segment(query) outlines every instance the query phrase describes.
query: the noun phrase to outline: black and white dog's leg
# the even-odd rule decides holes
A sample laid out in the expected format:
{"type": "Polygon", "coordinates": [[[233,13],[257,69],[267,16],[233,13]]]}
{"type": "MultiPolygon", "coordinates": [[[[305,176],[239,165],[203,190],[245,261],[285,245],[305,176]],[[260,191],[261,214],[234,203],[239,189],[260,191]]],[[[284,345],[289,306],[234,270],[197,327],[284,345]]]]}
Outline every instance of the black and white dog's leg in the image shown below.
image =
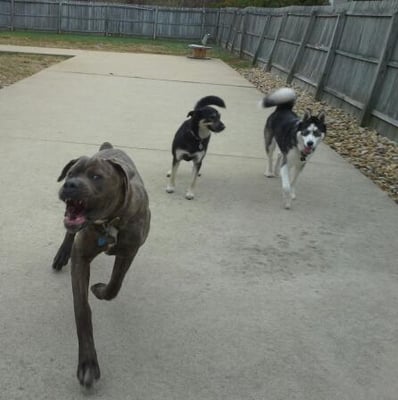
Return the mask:
{"type": "Polygon", "coordinates": [[[201,160],[200,162],[194,162],[192,170],[192,181],[190,186],[186,193],[185,198],[189,200],[195,199],[194,198],[194,191],[196,183],[197,178],[199,174],[199,172],[202,164],[201,160]]]}
{"type": "Polygon", "coordinates": [[[175,179],[176,175],[180,162],[180,161],[175,158],[177,157],[173,157],[172,167],[171,171],[169,171],[167,175],[170,179],[169,178],[169,182],[166,188],[166,192],[169,193],[173,193],[175,189],[175,179]]]}
{"type": "Polygon", "coordinates": [[[283,157],[281,152],[278,149],[278,152],[274,166],[274,176],[279,177],[280,175],[281,166],[283,157]]]}
{"type": "Polygon", "coordinates": [[[273,154],[276,146],[276,142],[273,138],[269,143],[266,138],[265,148],[267,157],[267,167],[264,173],[265,177],[274,177],[275,175],[273,160],[273,154]]]}
{"type": "Polygon", "coordinates": [[[300,173],[304,167],[304,164],[300,164],[302,165],[296,165],[292,168],[291,179],[291,197],[294,201],[296,199],[295,186],[295,184],[300,173]]]}
{"type": "Polygon", "coordinates": [[[291,187],[289,175],[289,170],[287,162],[286,157],[284,157],[281,167],[280,171],[282,184],[282,188],[283,202],[284,206],[286,209],[290,209],[291,205],[291,187]]]}

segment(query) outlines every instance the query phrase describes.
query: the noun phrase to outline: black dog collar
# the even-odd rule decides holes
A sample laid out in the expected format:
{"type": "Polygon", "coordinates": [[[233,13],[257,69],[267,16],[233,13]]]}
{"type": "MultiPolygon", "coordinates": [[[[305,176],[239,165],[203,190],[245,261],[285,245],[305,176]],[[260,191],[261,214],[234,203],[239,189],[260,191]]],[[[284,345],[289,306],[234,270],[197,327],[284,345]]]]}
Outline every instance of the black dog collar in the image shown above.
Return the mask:
{"type": "Polygon", "coordinates": [[[192,130],[190,130],[191,135],[199,142],[199,150],[203,150],[203,141],[200,137],[196,136],[192,130]]]}

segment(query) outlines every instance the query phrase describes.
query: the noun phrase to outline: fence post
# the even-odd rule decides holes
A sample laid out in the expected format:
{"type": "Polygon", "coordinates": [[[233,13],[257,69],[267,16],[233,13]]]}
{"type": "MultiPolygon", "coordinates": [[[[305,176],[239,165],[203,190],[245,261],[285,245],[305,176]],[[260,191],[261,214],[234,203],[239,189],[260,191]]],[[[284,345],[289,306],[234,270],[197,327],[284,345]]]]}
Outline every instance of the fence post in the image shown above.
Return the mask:
{"type": "Polygon", "coordinates": [[[225,48],[228,49],[228,44],[231,38],[231,35],[233,27],[235,23],[235,20],[237,16],[237,10],[234,10],[234,13],[227,37],[226,44],[225,43],[225,48]]]}
{"type": "Polygon", "coordinates": [[[264,26],[261,34],[258,41],[257,47],[255,51],[255,53],[253,57],[252,63],[253,67],[256,63],[262,46],[264,42],[265,37],[265,33],[269,22],[271,18],[271,16],[269,15],[267,15],[264,22],[264,26]]]}
{"type": "Polygon", "coordinates": [[[238,17],[235,22],[236,22],[236,28],[232,39],[231,46],[231,51],[232,55],[234,53],[234,49],[236,38],[238,34],[239,30],[238,27],[241,25],[243,16],[242,12],[238,12],[240,13],[236,14],[240,16],[240,19],[238,23],[238,17]]]}
{"type": "Polygon", "coordinates": [[[108,36],[108,32],[109,26],[108,28],[109,20],[109,6],[107,5],[105,5],[105,15],[104,32],[104,36],[108,36]]]}
{"type": "Polygon", "coordinates": [[[219,31],[219,27],[221,15],[220,7],[217,12],[216,24],[215,29],[215,41],[218,45],[220,44],[219,31]]]}
{"type": "Polygon", "coordinates": [[[242,56],[244,44],[244,41],[246,32],[247,18],[247,11],[245,10],[241,20],[241,38],[239,52],[239,58],[243,57],[242,56]]]}
{"type": "Polygon", "coordinates": [[[14,23],[15,5],[15,0],[11,0],[10,5],[10,30],[13,31],[14,31],[14,23]]]}
{"type": "Polygon", "coordinates": [[[201,33],[200,38],[204,38],[202,37],[208,32],[205,32],[205,23],[206,11],[204,7],[202,9],[201,27],[201,33]]]}
{"type": "Polygon", "coordinates": [[[157,5],[154,9],[154,17],[153,34],[153,40],[156,40],[157,36],[157,32],[158,18],[158,11],[159,7],[157,5]]]}
{"type": "Polygon", "coordinates": [[[60,34],[61,32],[61,16],[62,10],[61,12],[62,6],[62,0],[59,0],[58,3],[58,8],[57,25],[57,33],[60,34]]]}
{"type": "Polygon", "coordinates": [[[271,70],[272,66],[272,61],[273,57],[276,47],[277,43],[279,40],[282,31],[287,19],[288,13],[284,13],[282,17],[281,22],[276,35],[267,61],[263,69],[268,72],[271,70]]]}
{"type": "Polygon", "coordinates": [[[396,40],[398,33],[398,10],[392,14],[390,23],[384,42],[373,81],[370,87],[369,93],[367,98],[364,103],[363,109],[361,110],[360,119],[360,125],[363,126],[368,123],[375,100],[380,92],[381,88],[381,83],[385,76],[387,68],[387,63],[391,56],[396,40]]]}
{"type": "Polygon", "coordinates": [[[293,79],[295,71],[301,60],[304,53],[305,47],[308,41],[308,40],[313,28],[316,16],[316,15],[315,11],[312,11],[306,28],[301,42],[297,51],[289,72],[288,73],[286,80],[287,83],[291,83],[293,79]]]}
{"type": "Polygon", "coordinates": [[[323,70],[319,80],[316,86],[316,89],[314,95],[314,100],[319,100],[321,96],[327,78],[331,70],[333,64],[335,53],[341,38],[345,24],[346,16],[345,12],[341,12],[343,13],[338,14],[333,34],[329,48],[327,54],[323,70]]]}

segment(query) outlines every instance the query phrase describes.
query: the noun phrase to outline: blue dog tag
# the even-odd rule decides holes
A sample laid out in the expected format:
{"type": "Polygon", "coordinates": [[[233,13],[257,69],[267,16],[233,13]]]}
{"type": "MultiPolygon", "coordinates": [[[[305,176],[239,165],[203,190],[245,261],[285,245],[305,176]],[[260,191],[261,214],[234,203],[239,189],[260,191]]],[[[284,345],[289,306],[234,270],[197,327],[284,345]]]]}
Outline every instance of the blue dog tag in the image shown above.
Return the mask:
{"type": "Polygon", "coordinates": [[[99,247],[101,247],[105,246],[108,242],[107,238],[104,236],[100,236],[102,237],[99,237],[97,242],[99,247]]]}

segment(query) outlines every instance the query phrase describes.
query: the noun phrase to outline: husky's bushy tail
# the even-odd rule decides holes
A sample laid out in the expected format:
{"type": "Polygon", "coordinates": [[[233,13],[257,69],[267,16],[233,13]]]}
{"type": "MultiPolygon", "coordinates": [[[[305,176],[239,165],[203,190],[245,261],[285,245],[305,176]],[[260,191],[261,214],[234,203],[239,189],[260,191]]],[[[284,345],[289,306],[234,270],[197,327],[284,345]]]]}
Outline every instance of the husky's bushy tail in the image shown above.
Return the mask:
{"type": "Polygon", "coordinates": [[[198,101],[195,107],[195,110],[197,110],[206,106],[213,105],[218,106],[224,108],[226,108],[226,106],[223,100],[220,98],[216,96],[207,96],[205,97],[204,97],[198,101]]]}
{"type": "Polygon", "coordinates": [[[290,88],[284,87],[277,90],[264,97],[261,103],[262,107],[272,107],[276,106],[280,109],[292,109],[295,103],[296,99],[296,94],[294,90],[290,88]]]}

